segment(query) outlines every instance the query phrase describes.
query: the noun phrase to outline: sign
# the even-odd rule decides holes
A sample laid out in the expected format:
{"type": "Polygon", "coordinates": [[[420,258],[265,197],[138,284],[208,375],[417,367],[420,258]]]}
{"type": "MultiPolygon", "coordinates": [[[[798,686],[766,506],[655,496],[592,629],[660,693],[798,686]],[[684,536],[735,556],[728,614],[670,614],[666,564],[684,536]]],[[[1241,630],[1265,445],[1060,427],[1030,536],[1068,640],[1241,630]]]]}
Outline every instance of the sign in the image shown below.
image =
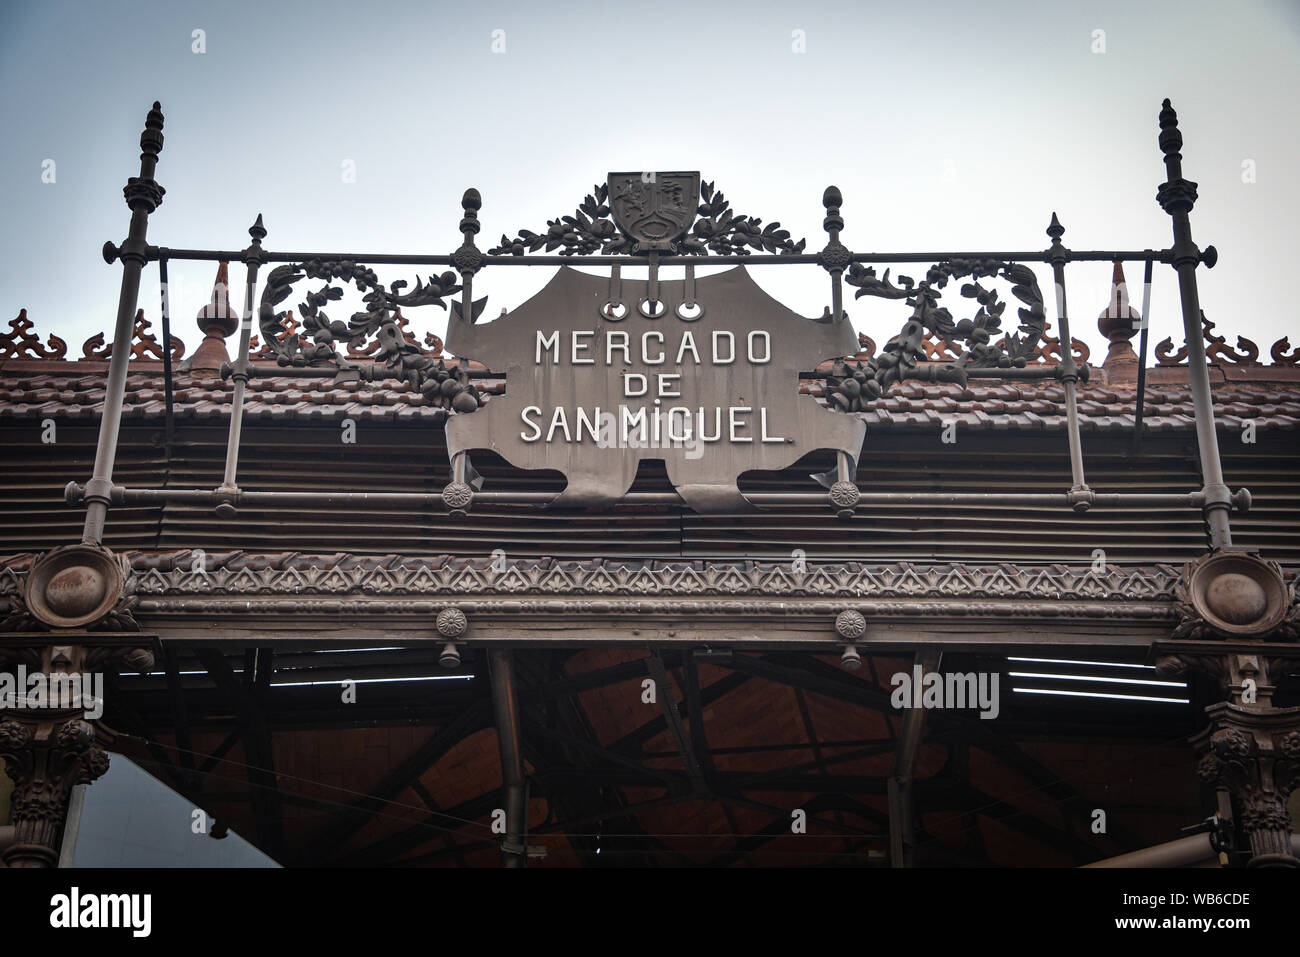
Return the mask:
{"type": "Polygon", "coordinates": [[[781,471],[816,449],[844,451],[856,463],[866,427],[857,418],[830,410],[799,390],[800,373],[811,371],[823,360],[853,354],[858,342],[848,322],[802,318],[763,292],[743,266],[695,281],[695,309],[685,306],[685,281],[659,282],[659,318],[648,318],[647,283],[622,280],[623,317],[608,309],[611,281],[563,266],[547,286],[517,309],[485,324],[473,324],[452,313],[446,342],[448,351],[506,373],[506,391],[472,414],[451,416],[445,430],[450,454],[489,449],[520,469],[557,469],[569,482],[552,505],[600,507],[616,503],[631,487],[641,460],[662,459],[675,489],[692,509],[703,513],[750,508],[736,481],[746,471],[781,471]]]}

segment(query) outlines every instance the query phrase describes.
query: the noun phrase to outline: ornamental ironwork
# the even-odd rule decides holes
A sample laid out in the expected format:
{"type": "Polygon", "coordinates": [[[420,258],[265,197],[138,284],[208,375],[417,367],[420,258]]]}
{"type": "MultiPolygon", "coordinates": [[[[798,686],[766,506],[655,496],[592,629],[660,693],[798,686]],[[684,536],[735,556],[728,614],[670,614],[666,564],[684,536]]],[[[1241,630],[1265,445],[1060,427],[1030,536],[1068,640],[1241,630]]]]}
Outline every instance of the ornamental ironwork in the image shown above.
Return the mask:
{"type": "Polygon", "coordinates": [[[259,315],[264,348],[284,367],[327,367],[339,370],[362,368],[353,359],[367,357],[383,364],[393,378],[404,380],[438,406],[464,413],[476,411],[484,401],[462,362],[448,367],[445,357],[427,354],[407,337],[400,309],[431,305],[446,309],[446,298],[462,290],[455,272],[447,271],[426,281],[416,278],[414,288],[405,293],[408,282],[398,279],[384,288],[373,270],[352,261],[309,260],[272,269],[262,294],[259,315]],[[347,321],[331,319],[323,307],[344,297],[338,281],[356,286],[368,308],[352,314],[347,321]],[[298,305],[299,322],[294,323],[291,312],[276,312],[275,307],[289,297],[296,283],[306,278],[324,281],[323,287],[308,293],[298,305]],[[345,346],[347,355],[339,355],[339,346],[345,346]]]}

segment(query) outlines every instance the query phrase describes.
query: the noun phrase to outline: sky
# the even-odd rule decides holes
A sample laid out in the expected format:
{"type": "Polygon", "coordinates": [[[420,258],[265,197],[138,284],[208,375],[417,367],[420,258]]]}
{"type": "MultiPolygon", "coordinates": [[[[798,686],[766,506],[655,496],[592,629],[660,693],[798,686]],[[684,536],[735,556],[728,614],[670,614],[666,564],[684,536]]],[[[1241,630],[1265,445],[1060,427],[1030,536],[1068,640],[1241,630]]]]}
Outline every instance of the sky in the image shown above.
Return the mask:
{"type": "MultiPolygon", "coordinates": [[[[1202,306],[1220,334],[1249,336],[1262,350],[1297,326],[1281,287],[1293,277],[1295,223],[1299,217],[1300,0],[1137,2],[663,2],[655,4],[459,2],[85,2],[0,0],[0,116],[5,145],[0,155],[0,327],[24,307],[42,335],[56,333],[78,357],[85,338],[112,328],[122,270],[100,258],[104,241],[122,242],[130,219],[121,188],[138,170],[138,138],[151,102],[160,99],[167,122],[157,177],[168,194],[150,221],[149,242],[172,247],[243,248],[253,218],[263,213],[269,250],[444,254],[459,246],[460,196],[471,185],[483,193],[481,248],[571,211],[609,170],[698,170],[746,214],[780,222],[815,250],[823,246],[821,191],[832,182],[843,192],[844,244],[858,252],[1042,249],[1055,210],[1074,249],[1144,249],[1170,246],[1171,223],[1154,198],[1165,172],[1157,142],[1160,101],[1172,98],[1184,137],[1184,175],[1200,184],[1192,237],[1220,252],[1216,268],[1198,271],[1202,306]]],[[[1111,266],[1079,263],[1066,269],[1072,333],[1105,357],[1095,319],[1107,303],[1111,266]]],[[[172,330],[193,350],[201,338],[193,316],[209,299],[215,264],[171,263],[172,330]]],[[[818,266],[758,268],[754,276],[771,294],[807,316],[829,304],[829,282],[818,266]]],[[[490,268],[476,278],[475,296],[489,295],[488,316],[517,305],[544,285],[552,270],[490,268]]],[[[1175,273],[1156,267],[1150,341],[1183,340],[1175,273]]],[[[910,310],[902,303],[865,299],[847,305],[852,322],[881,344],[898,331],[910,310]]],[[[157,266],[147,266],[139,303],[158,329],[157,266]]],[[[428,306],[408,314],[416,330],[442,331],[446,313],[428,306]]],[[[428,275],[429,268],[380,266],[381,281],[428,275]]],[[[1035,266],[1055,329],[1049,267],[1035,266]]],[[[1128,269],[1137,306],[1141,266],[1128,269]]]]}

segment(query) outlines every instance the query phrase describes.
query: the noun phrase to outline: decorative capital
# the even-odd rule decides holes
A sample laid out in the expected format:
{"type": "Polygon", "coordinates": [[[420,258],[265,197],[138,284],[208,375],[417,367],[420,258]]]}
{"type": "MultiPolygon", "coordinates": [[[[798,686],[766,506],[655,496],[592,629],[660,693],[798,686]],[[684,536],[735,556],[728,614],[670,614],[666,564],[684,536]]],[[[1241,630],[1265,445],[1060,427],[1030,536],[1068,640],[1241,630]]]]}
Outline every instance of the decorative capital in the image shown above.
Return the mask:
{"type": "Polygon", "coordinates": [[[71,790],[77,784],[88,783],[103,775],[108,768],[109,758],[96,742],[94,728],[81,718],[70,719],[31,712],[20,719],[6,718],[0,721],[0,757],[14,786],[11,802],[15,839],[2,855],[8,867],[54,867],[57,859],[56,847],[71,790]]]}
{"type": "Polygon", "coordinates": [[[1157,192],[1157,201],[1166,213],[1172,214],[1176,212],[1188,212],[1192,209],[1197,198],[1197,183],[1180,177],[1159,185],[1157,192]]]}
{"type": "Polygon", "coordinates": [[[133,210],[139,205],[151,214],[162,203],[165,190],[162,186],[150,178],[130,177],[123,191],[127,205],[133,210]]]}
{"type": "Polygon", "coordinates": [[[1192,739],[1192,744],[1202,756],[1196,771],[1203,781],[1228,789],[1239,812],[1237,818],[1249,840],[1251,867],[1271,866],[1300,867],[1290,845],[1291,819],[1287,806],[1291,793],[1300,783],[1300,708],[1247,708],[1220,702],[1207,710],[1211,725],[1192,739]]]}

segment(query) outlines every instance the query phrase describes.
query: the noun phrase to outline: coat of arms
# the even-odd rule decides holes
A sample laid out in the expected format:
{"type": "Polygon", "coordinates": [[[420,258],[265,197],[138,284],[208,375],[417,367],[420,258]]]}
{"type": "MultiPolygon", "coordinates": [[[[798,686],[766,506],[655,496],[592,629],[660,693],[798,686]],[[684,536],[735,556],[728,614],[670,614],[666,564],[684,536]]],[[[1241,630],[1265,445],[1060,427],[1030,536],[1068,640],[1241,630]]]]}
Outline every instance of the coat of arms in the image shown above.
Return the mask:
{"type": "Polygon", "coordinates": [[[616,223],[625,234],[637,242],[634,252],[673,251],[676,243],[687,231],[696,218],[699,206],[700,172],[679,172],[642,172],[610,173],[608,177],[609,205],[616,223]]]}

